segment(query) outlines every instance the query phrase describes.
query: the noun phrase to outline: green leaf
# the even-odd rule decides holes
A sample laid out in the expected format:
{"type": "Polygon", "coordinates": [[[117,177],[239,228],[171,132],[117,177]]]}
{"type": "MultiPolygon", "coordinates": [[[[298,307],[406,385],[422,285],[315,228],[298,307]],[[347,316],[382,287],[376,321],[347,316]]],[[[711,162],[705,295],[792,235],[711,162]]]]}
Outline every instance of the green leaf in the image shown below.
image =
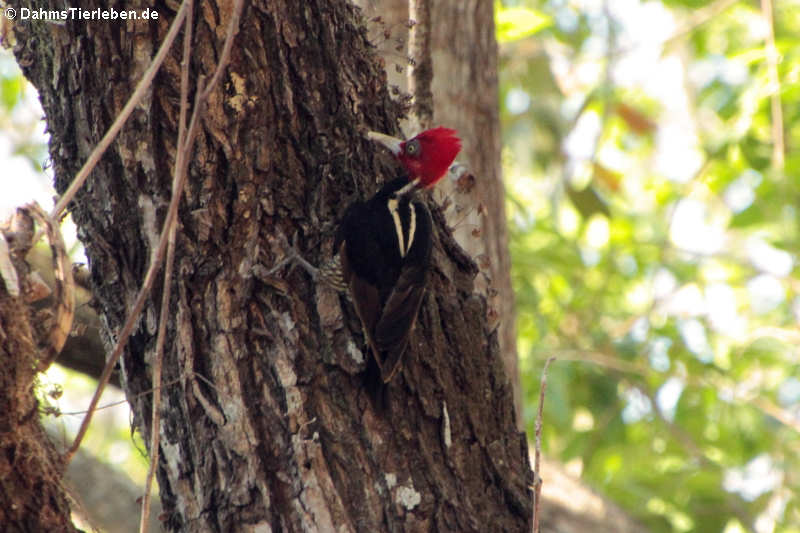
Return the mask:
{"type": "Polygon", "coordinates": [[[19,100],[22,94],[23,82],[23,78],[21,74],[0,79],[0,101],[5,109],[10,110],[14,107],[19,100]]]}
{"type": "Polygon", "coordinates": [[[765,214],[763,210],[760,206],[754,204],[746,209],[734,215],[731,220],[730,225],[731,228],[743,228],[754,225],[761,224],[765,221],[765,214]]]}
{"type": "Polygon", "coordinates": [[[552,25],[552,18],[546,14],[534,9],[523,7],[514,7],[504,8],[500,2],[495,2],[495,9],[496,32],[498,41],[502,43],[510,42],[532,36],[543,29],[552,25]]]}

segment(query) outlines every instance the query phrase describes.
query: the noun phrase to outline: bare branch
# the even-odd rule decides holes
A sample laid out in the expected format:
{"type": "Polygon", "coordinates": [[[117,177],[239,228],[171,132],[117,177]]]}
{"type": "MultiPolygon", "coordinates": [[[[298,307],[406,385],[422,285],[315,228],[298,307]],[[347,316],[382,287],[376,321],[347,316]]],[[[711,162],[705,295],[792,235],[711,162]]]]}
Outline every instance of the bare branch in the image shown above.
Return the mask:
{"type": "MultiPolygon", "coordinates": [[[[169,226],[168,249],[164,275],[161,308],[159,316],[155,359],[153,363],[153,389],[152,412],[150,428],[150,462],[146,479],[139,528],[140,533],[147,533],[151,506],[152,484],[159,458],[160,432],[161,384],[164,342],[169,313],[169,305],[171,293],[171,282],[174,260],[177,222],[173,220],[169,226]]],[[[185,146],[186,126],[186,119],[188,107],[189,79],[189,64],[191,59],[192,41],[193,0],[186,0],[187,12],[184,30],[184,44],[181,68],[180,109],[176,157],[173,174],[173,199],[180,194],[178,187],[186,172],[184,161],[190,157],[190,146],[185,146]]]]}
{"type": "MultiPolygon", "coordinates": [[[[187,158],[183,158],[177,173],[177,179],[174,183],[172,196],[157,249],[133,307],[121,331],[115,348],[107,362],[99,381],[97,389],[90,403],[87,414],[70,449],[65,454],[65,461],[69,462],[82,441],[105,386],[130,336],[164,258],[171,226],[176,216],[180,199],[186,179],[187,158]]],[[[178,152],[184,150],[190,153],[205,100],[219,77],[219,73],[225,66],[222,60],[227,61],[234,36],[238,30],[238,24],[243,4],[241,0],[237,0],[234,9],[219,64],[210,84],[204,90],[202,80],[198,80],[197,96],[184,147],[178,147],[178,152]]],[[[185,17],[187,0],[182,3],[179,14],[182,21],[185,17]]]]}
{"type": "Polygon", "coordinates": [[[38,371],[43,372],[55,361],[66,342],[72,328],[75,309],[75,287],[71,266],[64,241],[58,223],[52,218],[37,204],[33,203],[25,208],[38,223],[46,234],[51,248],[54,283],[54,290],[53,297],[55,312],[46,347],[43,351],[38,366],[38,371]]]}
{"type": "MultiPolygon", "coordinates": [[[[674,376],[685,382],[687,386],[698,387],[710,387],[718,390],[725,389],[732,392],[736,400],[747,403],[779,421],[796,432],[800,434],[800,423],[792,413],[764,397],[753,394],[746,394],[736,393],[736,388],[732,381],[719,376],[711,379],[697,376],[679,374],[674,376]]],[[[645,376],[650,375],[651,371],[646,365],[635,363],[598,351],[564,349],[557,351],[558,360],[566,360],[590,363],[619,372],[645,376]]],[[[672,377],[668,374],[664,374],[664,379],[672,377]]]]}
{"type": "Polygon", "coordinates": [[[771,95],[771,119],[773,148],[772,159],[772,164],[775,169],[784,169],[785,149],[783,119],[782,115],[780,81],[778,71],[779,54],[775,42],[773,4],[773,0],[761,0],[761,8],[768,30],[765,43],[767,64],[769,91],[771,95]]]}
{"type": "Polygon", "coordinates": [[[535,439],[534,470],[533,507],[533,533],[539,533],[540,529],[539,518],[539,507],[541,496],[541,489],[543,481],[540,475],[541,443],[542,419],[546,385],[547,371],[550,364],[556,358],[551,356],[546,360],[542,371],[540,389],[537,417],[535,424],[535,439]]]}

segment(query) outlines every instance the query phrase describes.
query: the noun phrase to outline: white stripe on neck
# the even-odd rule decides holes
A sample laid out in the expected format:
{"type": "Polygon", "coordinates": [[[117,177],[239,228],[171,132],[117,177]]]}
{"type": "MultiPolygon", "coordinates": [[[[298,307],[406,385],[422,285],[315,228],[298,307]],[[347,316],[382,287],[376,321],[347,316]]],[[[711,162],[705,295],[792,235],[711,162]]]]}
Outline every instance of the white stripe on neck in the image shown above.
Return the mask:
{"type": "Polygon", "coordinates": [[[398,208],[399,201],[395,198],[390,198],[388,201],[388,208],[392,216],[395,228],[399,250],[401,257],[405,257],[406,251],[404,241],[404,234],[398,208]]]}
{"type": "Polygon", "coordinates": [[[399,211],[399,199],[415,189],[419,185],[420,179],[416,178],[394,193],[387,203],[390,212],[395,226],[399,250],[401,257],[405,257],[409,251],[413,242],[416,228],[416,210],[413,204],[409,201],[408,205],[410,214],[408,240],[406,240],[399,211]]]}
{"type": "Polygon", "coordinates": [[[409,252],[414,240],[416,227],[416,207],[414,203],[409,203],[410,219],[409,224],[408,237],[404,256],[409,252]]]}
{"type": "Polygon", "coordinates": [[[412,180],[407,184],[400,189],[395,193],[394,192],[395,196],[402,196],[408,193],[419,185],[420,179],[416,178],[417,179],[412,180]]]}

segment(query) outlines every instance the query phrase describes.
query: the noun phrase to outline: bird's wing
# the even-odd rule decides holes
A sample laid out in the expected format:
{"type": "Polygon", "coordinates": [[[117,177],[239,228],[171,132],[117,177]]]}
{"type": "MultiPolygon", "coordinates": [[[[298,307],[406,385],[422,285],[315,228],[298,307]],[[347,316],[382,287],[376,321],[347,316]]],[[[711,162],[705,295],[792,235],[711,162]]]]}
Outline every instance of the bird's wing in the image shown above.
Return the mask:
{"type": "Polygon", "coordinates": [[[357,314],[361,322],[365,335],[376,360],[382,372],[380,352],[374,341],[373,332],[381,312],[380,294],[378,287],[356,275],[349,264],[345,241],[340,245],[339,254],[342,265],[342,272],[357,314]]]}
{"type": "Polygon", "coordinates": [[[425,291],[425,270],[417,266],[402,269],[397,282],[387,300],[379,319],[374,328],[374,344],[383,356],[383,360],[380,364],[382,380],[386,383],[390,381],[399,369],[402,357],[407,347],[410,335],[420,308],[425,291]]]}
{"type": "Polygon", "coordinates": [[[374,344],[384,352],[382,367],[382,378],[384,382],[390,381],[399,368],[402,356],[406,349],[424,296],[432,246],[431,233],[432,224],[430,213],[423,203],[414,200],[411,205],[415,212],[416,228],[411,246],[406,256],[398,278],[385,302],[380,318],[375,325],[374,334],[374,344]]]}

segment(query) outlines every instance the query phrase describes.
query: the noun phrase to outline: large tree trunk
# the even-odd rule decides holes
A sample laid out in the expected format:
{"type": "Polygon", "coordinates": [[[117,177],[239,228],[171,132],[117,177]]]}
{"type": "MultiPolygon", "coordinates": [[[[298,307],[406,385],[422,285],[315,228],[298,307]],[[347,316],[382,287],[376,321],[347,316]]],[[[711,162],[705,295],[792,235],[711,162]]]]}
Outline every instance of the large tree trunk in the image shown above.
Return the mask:
{"type": "MultiPolygon", "coordinates": [[[[176,266],[163,381],[184,380],[165,389],[162,408],[159,480],[168,529],[187,531],[486,531],[526,531],[530,529],[529,467],[524,435],[516,431],[512,395],[498,351],[498,337],[486,323],[486,301],[472,291],[477,268],[455,243],[436,209],[435,267],[402,373],[388,386],[386,408],[376,411],[364,389],[362,374],[368,354],[352,306],[298,270],[277,272],[275,279],[256,279],[254,266],[279,262],[284,252],[280,238],[298,234],[301,250],[317,264],[330,255],[333,232],[345,204],[371,194],[387,171],[385,158],[362,135],[367,128],[394,132],[397,118],[383,75],[367,42],[358,11],[345,1],[248,2],[228,69],[211,97],[189,169],[189,183],[180,211],[176,266]]],[[[149,98],[137,109],[70,208],[90,260],[94,291],[111,345],[132,305],[152,253],[169,198],[175,147],[180,54],[177,46],[159,73],[149,98]]],[[[17,24],[15,52],[25,72],[39,89],[47,116],[57,189],[62,192],[125,102],[167,30],[175,11],[159,3],[157,21],[37,23],[17,24]]],[[[151,372],[160,295],[154,291],[122,359],[123,383],[135,413],[135,425],[149,437],[151,372]]],[[[191,73],[210,75],[216,66],[231,10],[230,2],[205,2],[197,7],[191,73]]],[[[467,157],[476,157],[481,142],[470,142],[467,157]]]]}

